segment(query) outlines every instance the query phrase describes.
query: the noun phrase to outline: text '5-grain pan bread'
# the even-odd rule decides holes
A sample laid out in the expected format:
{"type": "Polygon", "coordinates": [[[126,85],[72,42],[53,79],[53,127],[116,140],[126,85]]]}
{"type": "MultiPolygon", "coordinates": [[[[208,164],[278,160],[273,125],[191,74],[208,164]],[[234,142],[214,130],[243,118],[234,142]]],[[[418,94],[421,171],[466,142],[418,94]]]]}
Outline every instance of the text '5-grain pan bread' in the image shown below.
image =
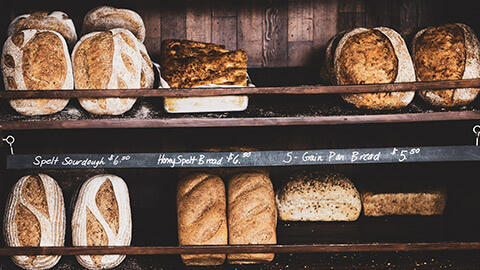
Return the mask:
{"type": "Polygon", "coordinates": [[[133,10],[116,8],[109,6],[99,6],[89,11],[84,18],[82,28],[82,35],[98,31],[106,31],[117,28],[121,28],[129,30],[136,36],[139,41],[143,43],[145,39],[146,31],[143,20],[139,14],[133,10]]]}
{"type": "MultiPolygon", "coordinates": [[[[465,24],[457,23],[453,24],[446,24],[436,27],[431,27],[423,29],[416,34],[413,40],[412,49],[412,53],[417,79],[419,81],[429,81],[480,78],[480,44],[473,30],[465,24]]],[[[420,91],[419,95],[428,103],[435,106],[448,107],[467,105],[475,99],[480,90],[479,88],[464,88],[460,89],[451,89],[436,91],[420,91]]]]}
{"type": "MultiPolygon", "coordinates": [[[[372,29],[358,28],[342,32],[331,38],[327,45],[325,60],[322,70],[322,78],[332,84],[342,85],[355,84],[370,84],[404,82],[415,82],[415,74],[411,58],[404,40],[397,32],[392,29],[385,27],[377,27],[372,29]]],[[[352,94],[341,94],[342,98],[347,102],[357,107],[357,108],[379,110],[390,109],[398,109],[406,106],[414,99],[415,91],[399,92],[387,92],[352,94]]]]}
{"type": "Polygon", "coordinates": [[[357,220],[361,212],[362,205],[359,192],[353,183],[346,177],[340,174],[320,171],[307,172],[303,172],[294,173],[287,182],[283,184],[276,194],[276,202],[280,219],[286,221],[353,221],[357,220]]]}
{"type": "MultiPolygon", "coordinates": [[[[225,186],[221,178],[212,174],[202,173],[193,173],[181,178],[177,185],[177,217],[179,245],[228,245],[226,197],[225,186]]],[[[224,263],[226,254],[182,254],[181,257],[183,262],[187,265],[220,265],[224,263]]]]}
{"type": "MultiPolygon", "coordinates": [[[[64,246],[65,234],[65,207],[62,191],[56,181],[47,175],[42,174],[24,176],[15,184],[10,193],[5,210],[4,225],[4,234],[7,247],[24,247],[31,246],[35,247],[60,246],[64,246]]],[[[18,255],[12,257],[13,262],[20,267],[26,269],[47,269],[51,268],[57,264],[61,257],[58,255],[48,255],[26,256],[18,255]]]]}
{"type": "MultiPolygon", "coordinates": [[[[130,245],[132,233],[132,226],[129,193],[127,185],[120,177],[109,174],[103,174],[94,176],[83,183],[78,193],[72,217],[72,241],[74,246],[126,246],[130,245]]],[[[77,261],[84,267],[90,269],[108,269],[116,267],[125,259],[126,255],[76,255],[77,261]]]]}
{"type": "MultiPolygon", "coordinates": [[[[73,89],[73,77],[72,66],[67,46],[63,37],[56,32],[47,30],[34,30],[30,29],[21,31],[9,37],[5,42],[2,53],[1,66],[6,90],[50,90],[73,89]]],[[[14,110],[23,115],[31,116],[52,114],[61,111],[68,103],[69,99],[13,99],[8,102],[14,110]]]]}
{"type": "MultiPolygon", "coordinates": [[[[229,244],[233,245],[254,244],[277,244],[276,236],[277,214],[275,203],[274,192],[272,183],[270,179],[265,173],[240,173],[230,178],[227,189],[228,211],[228,224],[229,244]]],[[[227,259],[229,264],[244,264],[267,263],[273,260],[275,255],[274,253],[244,253],[242,254],[228,254],[227,259]]]]}
{"type": "MultiPolygon", "coordinates": [[[[117,28],[103,32],[93,32],[83,36],[75,46],[72,53],[72,58],[75,82],[75,89],[129,89],[152,88],[154,81],[154,76],[153,65],[145,47],[129,30],[117,28]]],[[[87,98],[79,98],[80,105],[86,110],[94,114],[111,115],[119,115],[131,109],[136,101],[136,98],[99,98],[95,99],[87,98]]]]}
{"type": "Polygon", "coordinates": [[[8,28],[8,36],[16,34],[23,30],[31,29],[40,30],[47,30],[54,31],[58,33],[63,36],[67,43],[70,48],[74,46],[77,40],[77,35],[75,27],[73,22],[65,12],[59,11],[54,11],[49,13],[42,11],[38,11],[30,13],[21,15],[14,18],[11,22],[8,28]]]}

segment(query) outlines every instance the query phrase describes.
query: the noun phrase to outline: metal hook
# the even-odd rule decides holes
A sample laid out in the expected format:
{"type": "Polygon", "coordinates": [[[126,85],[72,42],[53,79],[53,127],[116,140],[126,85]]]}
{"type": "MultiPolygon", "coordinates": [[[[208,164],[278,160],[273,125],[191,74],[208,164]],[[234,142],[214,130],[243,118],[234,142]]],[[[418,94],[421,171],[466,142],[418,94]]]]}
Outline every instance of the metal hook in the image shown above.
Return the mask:
{"type": "Polygon", "coordinates": [[[10,152],[12,156],[14,153],[13,148],[13,144],[15,141],[15,140],[14,136],[10,135],[9,134],[6,138],[2,138],[2,141],[6,142],[9,146],[10,148],[10,152]]]}
{"type": "Polygon", "coordinates": [[[473,128],[473,132],[476,136],[476,146],[479,146],[480,136],[480,125],[475,125],[473,128]]]}

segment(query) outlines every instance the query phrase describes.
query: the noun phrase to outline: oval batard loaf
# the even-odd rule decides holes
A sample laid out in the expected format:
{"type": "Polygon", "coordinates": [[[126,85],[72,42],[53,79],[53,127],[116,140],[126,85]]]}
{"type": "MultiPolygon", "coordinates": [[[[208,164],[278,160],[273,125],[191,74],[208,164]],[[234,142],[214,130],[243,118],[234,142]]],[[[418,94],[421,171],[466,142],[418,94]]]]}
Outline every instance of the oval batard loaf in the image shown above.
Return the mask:
{"type": "MultiPolygon", "coordinates": [[[[360,28],[356,28],[341,34],[336,47],[330,49],[330,54],[334,52],[333,61],[333,69],[335,81],[337,85],[356,84],[369,84],[403,82],[411,82],[415,81],[415,74],[411,58],[403,38],[395,30],[385,27],[377,27],[372,29],[360,28]]],[[[405,107],[414,99],[415,91],[406,91],[404,92],[386,92],[354,94],[341,94],[344,100],[358,108],[378,110],[387,109],[395,109],[405,107]]],[[[326,55],[326,61],[331,61],[331,56],[326,55]]],[[[331,46],[335,45],[336,41],[334,37],[331,46]]]]}
{"type": "MultiPolygon", "coordinates": [[[[73,77],[71,61],[67,46],[63,37],[56,32],[43,30],[23,30],[9,37],[5,42],[2,53],[1,66],[6,90],[50,90],[73,89],[73,77]]],[[[31,116],[52,114],[61,111],[68,103],[69,99],[14,99],[9,101],[11,107],[21,114],[31,116]]]]}
{"type": "Polygon", "coordinates": [[[276,202],[280,219],[286,221],[355,221],[359,216],[362,208],[360,195],[357,189],[349,179],[340,174],[315,171],[313,172],[299,172],[292,175],[288,181],[276,192],[276,202]]]}
{"type": "MultiPolygon", "coordinates": [[[[234,176],[229,180],[228,187],[228,224],[229,244],[233,245],[252,244],[277,244],[276,235],[277,213],[275,205],[274,192],[272,183],[268,175],[261,173],[241,173],[234,176]]],[[[227,254],[227,261],[232,264],[242,264],[265,263],[272,261],[275,255],[274,253],[262,253],[258,254],[252,253],[247,253],[243,254],[227,254]]]]}
{"type": "MultiPolygon", "coordinates": [[[[40,246],[44,247],[49,246],[63,246],[65,237],[65,208],[63,196],[61,189],[54,179],[44,174],[24,176],[15,184],[10,193],[5,210],[4,227],[4,232],[6,245],[10,247],[40,246]]],[[[20,267],[26,269],[48,269],[54,266],[60,260],[61,256],[57,255],[52,255],[24,256],[18,255],[12,257],[13,262],[20,267]]]]}
{"type": "MultiPolygon", "coordinates": [[[[153,87],[154,78],[153,65],[143,44],[139,42],[131,32],[125,29],[117,28],[103,32],[93,32],[83,36],[75,46],[72,53],[72,58],[75,82],[75,89],[128,89],[151,88],[153,87]]],[[[137,98],[100,98],[96,99],[86,98],[79,98],[80,105],[86,110],[94,114],[111,115],[119,115],[131,109],[137,98]]]]}
{"type": "MultiPolygon", "coordinates": [[[[78,193],[72,217],[72,241],[74,246],[126,246],[130,245],[132,232],[132,226],[129,193],[126,183],[119,177],[111,174],[97,175],[87,180],[81,187],[78,193]]],[[[84,267],[90,269],[108,269],[116,267],[125,259],[126,255],[76,255],[77,261],[84,267]]]]}
{"type": "Polygon", "coordinates": [[[145,26],[143,20],[139,14],[133,10],[116,8],[109,6],[100,6],[91,10],[85,15],[83,23],[82,32],[84,34],[97,31],[105,31],[117,28],[122,28],[127,29],[133,33],[137,37],[139,41],[143,43],[145,39],[145,26]]]}
{"type": "MultiPolygon", "coordinates": [[[[447,24],[436,27],[429,27],[418,32],[413,39],[412,53],[416,74],[418,81],[452,80],[457,79],[471,79],[480,77],[480,47],[479,42],[473,30],[465,24],[456,23],[454,24],[447,24]]],[[[436,91],[420,91],[419,95],[428,103],[435,106],[447,107],[460,106],[471,103],[476,97],[480,90],[479,88],[459,88],[436,91]]]]}
{"type": "MultiPolygon", "coordinates": [[[[193,173],[180,179],[177,186],[177,210],[178,232],[179,245],[228,245],[225,186],[221,178],[212,174],[202,173],[193,173]]],[[[188,265],[222,265],[225,259],[225,254],[182,254],[181,257],[183,262],[188,265]]]]}
{"type": "Polygon", "coordinates": [[[57,32],[63,36],[70,48],[74,46],[77,40],[77,35],[74,24],[67,14],[61,11],[54,11],[50,13],[42,11],[39,11],[21,15],[14,18],[11,22],[8,28],[8,36],[18,33],[23,30],[31,29],[42,30],[49,30],[57,32]]]}

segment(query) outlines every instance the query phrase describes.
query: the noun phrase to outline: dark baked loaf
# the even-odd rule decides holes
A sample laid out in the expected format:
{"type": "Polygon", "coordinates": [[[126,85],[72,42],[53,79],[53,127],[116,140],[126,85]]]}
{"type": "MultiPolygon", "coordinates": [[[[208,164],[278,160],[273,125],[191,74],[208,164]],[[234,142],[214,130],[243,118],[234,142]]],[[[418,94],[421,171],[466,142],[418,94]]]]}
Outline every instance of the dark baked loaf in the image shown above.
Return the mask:
{"type": "Polygon", "coordinates": [[[247,66],[247,53],[243,50],[229,51],[222,46],[209,43],[205,43],[186,40],[178,40],[168,39],[161,42],[161,61],[160,61],[162,76],[171,88],[186,88],[209,84],[247,86],[247,74],[246,70],[247,66]]]}
{"type": "MultiPolygon", "coordinates": [[[[392,29],[385,27],[378,27],[370,29],[362,28],[357,28],[339,33],[328,42],[325,59],[322,71],[322,78],[328,82],[334,84],[342,85],[353,84],[368,84],[402,82],[406,82],[415,81],[415,75],[411,58],[403,38],[396,32],[392,29]]],[[[403,107],[409,104],[413,99],[415,91],[407,91],[405,92],[388,92],[353,94],[342,94],[342,98],[349,103],[359,108],[382,110],[383,109],[394,109],[403,107]]]]}
{"type": "MultiPolygon", "coordinates": [[[[418,32],[414,37],[412,49],[416,75],[418,81],[429,81],[480,78],[480,44],[473,30],[465,24],[455,23],[457,24],[446,24],[436,27],[429,27],[418,32]]],[[[465,105],[473,101],[479,93],[480,88],[466,88],[462,89],[452,89],[436,91],[420,91],[419,94],[426,102],[435,106],[451,107],[465,105]]]]}

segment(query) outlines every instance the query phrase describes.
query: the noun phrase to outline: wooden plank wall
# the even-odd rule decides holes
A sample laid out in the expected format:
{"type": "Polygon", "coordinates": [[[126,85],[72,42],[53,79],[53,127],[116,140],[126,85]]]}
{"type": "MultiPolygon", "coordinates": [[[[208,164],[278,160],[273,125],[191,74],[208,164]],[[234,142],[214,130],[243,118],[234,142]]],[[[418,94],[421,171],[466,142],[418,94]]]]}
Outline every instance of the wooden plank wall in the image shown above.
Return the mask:
{"type": "MultiPolygon", "coordinates": [[[[410,35],[419,28],[462,18],[461,16],[446,16],[443,4],[435,0],[245,0],[241,1],[235,0],[139,0],[135,2],[124,0],[115,1],[115,5],[109,1],[89,0],[73,3],[57,0],[43,0],[41,4],[27,5],[21,1],[9,2],[11,6],[3,14],[8,13],[7,17],[11,20],[15,16],[33,10],[62,10],[72,17],[79,33],[84,16],[87,11],[99,5],[105,4],[136,10],[144,19],[147,31],[145,44],[153,59],[158,61],[161,41],[168,38],[183,38],[226,45],[228,49],[245,49],[249,57],[248,67],[281,67],[318,66],[327,40],[340,31],[355,27],[390,26],[406,36],[410,35]]],[[[3,20],[2,36],[5,41],[7,20],[3,20]]]]}

